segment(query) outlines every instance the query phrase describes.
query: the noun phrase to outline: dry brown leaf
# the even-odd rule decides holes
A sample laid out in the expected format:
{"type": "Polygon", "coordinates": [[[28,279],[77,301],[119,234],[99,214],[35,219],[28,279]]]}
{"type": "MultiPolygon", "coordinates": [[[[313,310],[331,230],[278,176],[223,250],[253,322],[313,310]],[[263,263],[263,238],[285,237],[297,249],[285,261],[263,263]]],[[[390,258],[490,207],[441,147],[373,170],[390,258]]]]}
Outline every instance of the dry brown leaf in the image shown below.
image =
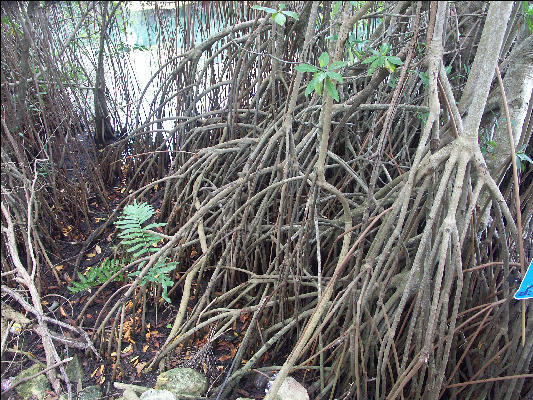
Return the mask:
{"type": "Polygon", "coordinates": [[[140,362],[135,366],[137,373],[137,375],[140,375],[141,372],[147,363],[148,362],[140,362]]]}
{"type": "Polygon", "coordinates": [[[97,376],[97,377],[101,376],[105,368],[104,364],[101,364],[100,367],[99,367],[92,372],[91,377],[97,376]]]}
{"type": "Polygon", "coordinates": [[[121,351],[121,354],[125,355],[133,352],[133,345],[130,343],[128,346],[121,351]]]}

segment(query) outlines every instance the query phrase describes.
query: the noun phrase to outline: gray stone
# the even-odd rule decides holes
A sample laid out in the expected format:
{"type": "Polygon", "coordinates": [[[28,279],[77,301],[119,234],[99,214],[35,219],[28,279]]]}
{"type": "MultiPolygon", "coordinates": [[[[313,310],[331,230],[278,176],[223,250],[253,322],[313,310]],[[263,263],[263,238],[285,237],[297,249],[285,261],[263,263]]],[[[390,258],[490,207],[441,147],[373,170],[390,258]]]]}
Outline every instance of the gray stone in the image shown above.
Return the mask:
{"type": "Polygon", "coordinates": [[[68,377],[72,384],[77,385],[79,389],[77,390],[81,390],[83,378],[83,371],[81,363],[78,357],[78,355],[74,355],[72,360],[65,366],[65,371],[68,377]]]}
{"type": "Polygon", "coordinates": [[[78,400],[97,400],[101,398],[102,396],[101,390],[101,386],[96,385],[94,386],[88,386],[82,389],[78,394],[78,400]]]}
{"type": "Polygon", "coordinates": [[[135,392],[129,389],[125,389],[123,393],[123,399],[126,400],[139,400],[139,398],[135,392]]]}
{"type": "Polygon", "coordinates": [[[276,396],[276,400],[309,400],[309,396],[306,389],[298,382],[291,376],[287,376],[283,382],[276,396]]]}
{"type": "Polygon", "coordinates": [[[176,396],[171,392],[168,390],[149,389],[140,396],[140,400],[176,400],[176,396]]]}
{"type": "Polygon", "coordinates": [[[200,373],[190,368],[174,368],[162,373],[158,376],[156,384],[153,388],[168,390],[177,396],[181,395],[202,396],[206,391],[208,387],[208,383],[206,377],[200,373]]]}
{"type": "MultiPolygon", "coordinates": [[[[42,374],[36,377],[17,386],[15,389],[20,398],[25,399],[34,399],[43,400],[46,396],[46,391],[51,390],[50,385],[46,376],[43,372],[42,374]]],[[[14,383],[20,379],[31,376],[44,369],[37,364],[35,364],[27,369],[23,371],[18,375],[14,381],[14,383]]]]}
{"type": "Polygon", "coordinates": [[[256,372],[254,378],[254,384],[257,389],[264,389],[266,388],[268,383],[272,378],[275,374],[272,370],[268,372],[256,372]]]}

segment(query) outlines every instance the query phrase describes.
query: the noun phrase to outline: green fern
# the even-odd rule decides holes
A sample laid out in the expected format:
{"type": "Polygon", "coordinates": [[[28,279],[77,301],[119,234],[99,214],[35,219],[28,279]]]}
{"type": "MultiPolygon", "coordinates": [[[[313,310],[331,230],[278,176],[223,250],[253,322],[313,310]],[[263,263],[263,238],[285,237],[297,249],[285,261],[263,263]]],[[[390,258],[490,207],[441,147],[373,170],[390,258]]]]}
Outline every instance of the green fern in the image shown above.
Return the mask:
{"type": "Polygon", "coordinates": [[[146,203],[137,204],[134,199],[134,204],[125,206],[122,217],[114,224],[123,231],[117,235],[124,240],[120,243],[126,247],[128,252],[135,253],[131,256],[135,259],[148,253],[153,253],[158,251],[156,245],[161,239],[160,237],[146,231],[148,230],[157,227],[165,226],[167,223],[153,223],[148,225],[143,228],[142,224],[152,217],[154,210],[152,206],[146,203]]]}
{"type": "MultiPolygon", "coordinates": [[[[148,232],[148,229],[165,226],[167,223],[153,223],[143,227],[142,225],[153,216],[154,210],[152,206],[146,203],[137,204],[135,199],[133,204],[129,205],[124,208],[123,214],[115,224],[122,232],[117,235],[124,240],[120,243],[126,247],[127,252],[132,253],[132,258],[135,259],[158,251],[157,243],[162,239],[153,233],[148,232]]],[[[168,289],[174,283],[166,274],[174,270],[177,264],[176,262],[169,262],[166,258],[156,263],[141,280],[140,284],[143,286],[149,282],[160,284],[163,290],[162,295],[163,299],[170,303],[170,300],[167,295],[168,289]]],[[[144,261],[139,264],[138,270],[129,274],[132,277],[138,276],[146,262],[144,261]]]]}
{"type": "MultiPolygon", "coordinates": [[[[108,280],[124,266],[124,262],[119,260],[106,258],[102,262],[100,266],[88,269],[84,275],[78,272],[79,282],[72,281],[68,288],[69,292],[76,293],[87,290],[104,283],[108,280]]],[[[121,281],[125,279],[124,275],[119,275],[113,281],[121,281]]]]}
{"type": "MultiPolygon", "coordinates": [[[[137,204],[134,199],[134,203],[125,207],[122,215],[115,224],[121,231],[117,236],[122,239],[121,243],[131,255],[117,259],[105,259],[100,266],[88,270],[85,275],[78,273],[79,282],[72,282],[68,289],[74,293],[86,290],[104,283],[127,263],[140,257],[154,253],[159,250],[157,244],[161,241],[160,237],[148,231],[153,228],[165,226],[167,223],[154,223],[143,226],[154,214],[154,210],[152,206],[146,203],[137,204]]],[[[162,298],[170,304],[171,301],[167,294],[169,289],[174,283],[167,274],[173,271],[178,263],[169,261],[166,257],[164,260],[159,260],[147,273],[141,280],[140,285],[143,286],[149,282],[162,285],[162,298]]],[[[138,270],[129,274],[130,279],[138,276],[146,262],[139,263],[138,270]]],[[[114,280],[124,280],[124,276],[119,276],[114,280]]]]}

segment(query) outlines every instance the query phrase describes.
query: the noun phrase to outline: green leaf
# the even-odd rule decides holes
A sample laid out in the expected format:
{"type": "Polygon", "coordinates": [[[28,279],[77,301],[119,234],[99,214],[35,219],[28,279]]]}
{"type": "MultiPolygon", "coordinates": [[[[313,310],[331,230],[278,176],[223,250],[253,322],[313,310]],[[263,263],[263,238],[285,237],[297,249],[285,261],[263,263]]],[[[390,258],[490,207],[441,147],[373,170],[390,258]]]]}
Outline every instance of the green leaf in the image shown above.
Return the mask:
{"type": "Polygon", "coordinates": [[[295,69],[300,72],[316,72],[320,70],[316,67],[312,65],[308,64],[301,64],[297,66],[296,65],[295,69]]]}
{"type": "Polygon", "coordinates": [[[273,14],[277,12],[277,10],[267,7],[260,6],[256,5],[255,5],[251,7],[253,8],[252,9],[258,10],[260,11],[264,11],[268,13],[273,14]]]}
{"type": "Polygon", "coordinates": [[[386,55],[389,51],[391,47],[390,44],[386,43],[384,43],[381,45],[380,52],[382,55],[386,55]]]}
{"type": "Polygon", "coordinates": [[[337,91],[335,87],[335,86],[330,79],[326,79],[325,84],[327,90],[330,96],[338,102],[339,100],[338,92],[337,91]]]}
{"type": "Polygon", "coordinates": [[[313,80],[311,81],[310,81],[306,88],[305,92],[304,93],[306,97],[315,90],[315,87],[317,82],[313,80]]]}
{"type": "Polygon", "coordinates": [[[166,223],[154,223],[150,224],[144,227],[145,231],[147,229],[150,229],[158,227],[162,227],[166,226],[166,223]]]}
{"type": "Polygon", "coordinates": [[[315,88],[315,90],[318,95],[322,95],[323,87],[323,83],[318,83],[315,88]]]}
{"type": "Polygon", "coordinates": [[[429,76],[424,72],[419,72],[419,76],[422,81],[423,81],[425,85],[429,85],[429,76]]]}
{"type": "Polygon", "coordinates": [[[280,11],[285,9],[286,5],[284,3],[280,3],[279,5],[279,9],[280,11]]]}
{"type": "Polygon", "coordinates": [[[343,61],[335,61],[330,65],[328,69],[331,70],[333,70],[345,67],[348,63],[349,62],[343,61]]]}
{"type": "Polygon", "coordinates": [[[341,83],[343,83],[343,79],[341,74],[331,71],[326,71],[326,75],[333,80],[335,80],[341,83]]]}
{"type": "Polygon", "coordinates": [[[284,25],[286,21],[286,17],[280,12],[276,12],[278,13],[273,14],[273,18],[276,23],[281,26],[285,26],[284,25]]]}
{"type": "Polygon", "coordinates": [[[320,56],[319,59],[319,63],[321,68],[325,68],[329,63],[329,55],[327,52],[323,52],[320,56]]]}
{"type": "MultiPolygon", "coordinates": [[[[305,94],[306,96],[310,94],[312,91],[316,89],[318,84],[319,84],[325,79],[326,75],[324,72],[317,72],[319,73],[315,73],[315,75],[308,85],[306,89],[305,94]]],[[[316,91],[319,95],[321,92],[321,88],[316,91]]]]}
{"type": "Polygon", "coordinates": [[[371,65],[368,72],[368,75],[372,75],[375,69],[383,65],[383,60],[379,58],[373,61],[371,65]]]}
{"type": "Polygon", "coordinates": [[[380,58],[380,56],[371,56],[362,61],[362,65],[363,64],[371,63],[380,58]]]}
{"type": "Polygon", "coordinates": [[[292,18],[296,20],[299,20],[299,17],[297,13],[292,11],[282,11],[283,14],[292,18]]]}
{"type": "Polygon", "coordinates": [[[395,70],[395,66],[391,64],[387,58],[384,61],[384,67],[392,74],[395,70]]]}
{"type": "Polygon", "coordinates": [[[351,48],[348,48],[348,54],[350,62],[350,64],[354,64],[355,61],[351,48]]]}
{"type": "Polygon", "coordinates": [[[527,154],[523,153],[517,153],[516,156],[522,161],[526,161],[533,164],[533,161],[527,154]]]}
{"type": "Polygon", "coordinates": [[[397,65],[403,65],[403,61],[398,57],[394,56],[391,56],[387,57],[387,59],[389,62],[389,63],[397,65]]]}
{"type": "Polygon", "coordinates": [[[326,77],[327,76],[325,72],[316,72],[313,79],[317,79],[317,82],[322,82],[326,77]]]}
{"type": "Polygon", "coordinates": [[[332,12],[332,14],[330,15],[335,16],[336,14],[339,10],[341,3],[341,1],[336,1],[334,4],[332,12]]]}

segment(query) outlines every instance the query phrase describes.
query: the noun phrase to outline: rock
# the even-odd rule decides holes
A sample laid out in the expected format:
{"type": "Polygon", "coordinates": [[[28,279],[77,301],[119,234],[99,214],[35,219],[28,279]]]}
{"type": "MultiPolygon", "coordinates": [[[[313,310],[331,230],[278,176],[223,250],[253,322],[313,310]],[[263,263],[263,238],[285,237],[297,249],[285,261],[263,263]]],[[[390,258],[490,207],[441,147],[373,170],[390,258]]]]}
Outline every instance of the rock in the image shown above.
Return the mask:
{"type": "Polygon", "coordinates": [[[129,389],[126,389],[123,393],[123,394],[122,398],[125,400],[139,400],[139,398],[135,392],[129,389]]]}
{"type": "Polygon", "coordinates": [[[167,390],[150,389],[142,394],[140,397],[140,400],[176,400],[176,396],[171,392],[167,390]]]}
{"type": "Polygon", "coordinates": [[[77,399],[80,400],[97,400],[101,398],[102,396],[101,390],[101,386],[96,385],[94,386],[88,386],[82,389],[78,394],[77,399]]]}
{"type": "Polygon", "coordinates": [[[274,372],[270,371],[271,372],[256,372],[254,378],[254,386],[258,389],[264,389],[266,388],[269,381],[274,376],[274,372]]]}
{"type": "Polygon", "coordinates": [[[65,366],[65,371],[69,379],[72,384],[77,385],[77,391],[81,391],[83,378],[83,370],[78,355],[74,355],[72,360],[65,366]]]}
{"type": "MultiPolygon", "coordinates": [[[[287,376],[283,382],[276,396],[276,400],[309,400],[309,396],[306,389],[298,382],[291,376],[287,376]]],[[[268,386],[270,390],[270,383],[268,386]]]]}
{"type": "Polygon", "coordinates": [[[174,368],[162,373],[158,376],[156,384],[154,388],[157,389],[168,390],[178,397],[181,394],[195,396],[202,396],[206,391],[208,387],[208,383],[206,377],[200,373],[190,368],[174,368]]]}
{"type": "MultiPolygon", "coordinates": [[[[44,373],[36,377],[17,386],[15,389],[20,398],[25,399],[36,399],[43,400],[46,396],[46,391],[49,391],[51,389],[47,378],[44,373]]],[[[34,364],[33,366],[23,371],[16,377],[15,381],[31,376],[44,369],[37,364],[34,364]]]]}

